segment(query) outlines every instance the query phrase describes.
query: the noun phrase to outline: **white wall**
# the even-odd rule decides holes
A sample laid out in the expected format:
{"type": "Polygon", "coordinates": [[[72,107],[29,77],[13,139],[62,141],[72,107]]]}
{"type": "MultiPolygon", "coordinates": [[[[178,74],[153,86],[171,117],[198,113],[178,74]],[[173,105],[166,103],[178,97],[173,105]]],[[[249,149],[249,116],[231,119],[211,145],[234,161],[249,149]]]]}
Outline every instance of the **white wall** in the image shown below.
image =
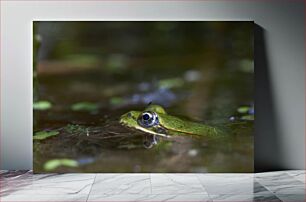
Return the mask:
{"type": "MultiPolygon", "coordinates": [[[[305,169],[305,133],[304,129],[305,119],[305,62],[304,58],[305,52],[304,2],[299,0],[291,1],[223,1],[163,1],[92,1],[88,2],[76,1],[63,2],[59,1],[0,1],[1,5],[1,147],[1,169],[32,169],[32,99],[31,30],[31,20],[38,20],[140,20],[253,20],[264,29],[268,63],[267,68],[269,73],[264,84],[271,84],[271,105],[265,105],[265,110],[256,104],[256,116],[261,119],[257,121],[256,148],[256,165],[262,165],[268,167],[276,167],[290,169],[305,169]],[[269,125],[270,118],[265,120],[269,113],[273,113],[274,124],[269,125]],[[277,140],[277,150],[273,148],[277,140]],[[264,138],[270,135],[277,138],[264,138]],[[272,126],[277,128],[270,130],[272,126]],[[274,109],[269,111],[270,106],[274,109]]],[[[265,91],[266,85],[261,85],[256,90],[256,103],[265,104],[266,97],[259,95],[261,90],[265,91]]],[[[260,74],[256,79],[257,84],[262,83],[260,74]]]]}

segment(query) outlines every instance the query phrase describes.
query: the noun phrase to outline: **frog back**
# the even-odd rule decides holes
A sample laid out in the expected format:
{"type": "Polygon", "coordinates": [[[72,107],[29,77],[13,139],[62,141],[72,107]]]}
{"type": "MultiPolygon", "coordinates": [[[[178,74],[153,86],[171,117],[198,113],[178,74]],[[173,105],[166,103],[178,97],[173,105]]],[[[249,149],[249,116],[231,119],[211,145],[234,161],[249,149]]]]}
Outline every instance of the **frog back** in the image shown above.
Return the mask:
{"type": "Polygon", "coordinates": [[[222,132],[218,129],[215,127],[204,124],[203,123],[193,122],[181,119],[177,117],[166,114],[158,114],[159,118],[159,122],[162,126],[168,130],[175,131],[180,133],[193,135],[208,136],[212,137],[216,136],[220,136],[222,132]]]}

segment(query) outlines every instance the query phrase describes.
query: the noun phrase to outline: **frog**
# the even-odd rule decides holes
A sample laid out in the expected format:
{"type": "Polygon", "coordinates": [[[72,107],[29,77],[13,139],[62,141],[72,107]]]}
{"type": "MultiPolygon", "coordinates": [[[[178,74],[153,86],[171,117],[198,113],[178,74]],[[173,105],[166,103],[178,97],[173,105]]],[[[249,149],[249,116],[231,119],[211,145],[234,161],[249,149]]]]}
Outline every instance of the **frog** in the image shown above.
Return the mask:
{"type": "Polygon", "coordinates": [[[149,139],[152,141],[148,141],[153,145],[151,145],[147,142],[143,143],[150,147],[158,142],[156,137],[170,138],[174,136],[182,135],[187,136],[203,136],[211,138],[223,136],[223,132],[219,128],[199,122],[192,121],[183,119],[173,115],[168,114],[164,108],[160,105],[151,104],[142,111],[137,111],[133,110],[128,112],[124,114],[120,117],[120,123],[124,126],[138,130],[150,135],[154,138],[146,138],[147,140],[149,139]]]}

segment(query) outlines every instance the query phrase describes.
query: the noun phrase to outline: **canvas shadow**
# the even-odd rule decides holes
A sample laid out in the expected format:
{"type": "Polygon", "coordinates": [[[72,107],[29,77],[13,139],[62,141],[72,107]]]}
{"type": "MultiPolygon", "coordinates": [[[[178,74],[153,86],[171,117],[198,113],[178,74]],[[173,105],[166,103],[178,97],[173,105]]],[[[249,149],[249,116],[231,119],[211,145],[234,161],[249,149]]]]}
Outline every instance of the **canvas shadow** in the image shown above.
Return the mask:
{"type": "Polygon", "coordinates": [[[262,172],[278,170],[282,170],[281,162],[282,158],[280,143],[280,134],[277,117],[275,105],[275,100],[273,96],[273,88],[271,78],[271,68],[269,64],[269,58],[267,57],[266,40],[266,32],[264,28],[259,25],[255,23],[254,26],[254,54],[255,76],[255,83],[256,81],[255,90],[255,127],[254,150],[254,168],[255,172],[262,172]]]}

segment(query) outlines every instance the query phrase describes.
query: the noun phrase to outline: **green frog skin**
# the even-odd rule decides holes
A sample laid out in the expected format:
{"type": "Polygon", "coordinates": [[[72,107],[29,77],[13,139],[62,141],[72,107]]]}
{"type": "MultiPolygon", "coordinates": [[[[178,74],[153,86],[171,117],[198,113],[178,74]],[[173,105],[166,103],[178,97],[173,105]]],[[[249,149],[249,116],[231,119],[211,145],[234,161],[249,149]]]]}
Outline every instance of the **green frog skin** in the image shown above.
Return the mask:
{"type": "Polygon", "coordinates": [[[189,121],[184,120],[172,115],[167,114],[163,107],[158,105],[150,105],[143,111],[130,111],[124,114],[120,118],[120,123],[125,126],[139,130],[150,134],[155,135],[166,137],[170,137],[173,135],[190,135],[197,136],[218,137],[222,136],[222,131],[215,127],[211,126],[201,123],[189,121]]]}

